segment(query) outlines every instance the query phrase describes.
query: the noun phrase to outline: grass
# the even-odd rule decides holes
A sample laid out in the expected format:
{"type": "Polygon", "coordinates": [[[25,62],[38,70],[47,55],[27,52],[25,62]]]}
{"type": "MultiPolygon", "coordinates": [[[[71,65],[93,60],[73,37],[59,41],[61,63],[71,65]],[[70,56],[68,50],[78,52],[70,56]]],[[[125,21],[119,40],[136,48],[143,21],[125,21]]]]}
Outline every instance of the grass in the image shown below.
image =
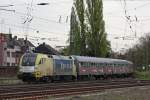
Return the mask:
{"type": "Polygon", "coordinates": [[[21,84],[22,82],[22,81],[17,79],[17,77],[0,77],[0,85],[13,84],[21,84]]]}
{"type": "Polygon", "coordinates": [[[150,71],[141,71],[143,72],[136,71],[134,74],[136,78],[143,80],[150,80],[150,71]]]}

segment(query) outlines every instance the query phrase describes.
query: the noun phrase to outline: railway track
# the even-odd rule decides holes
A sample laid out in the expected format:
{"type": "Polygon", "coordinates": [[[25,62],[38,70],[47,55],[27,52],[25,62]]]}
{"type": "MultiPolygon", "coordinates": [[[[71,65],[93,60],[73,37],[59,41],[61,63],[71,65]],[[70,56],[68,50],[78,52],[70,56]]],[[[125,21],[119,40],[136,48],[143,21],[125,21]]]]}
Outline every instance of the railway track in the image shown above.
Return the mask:
{"type": "Polygon", "coordinates": [[[1,100],[10,99],[31,99],[44,98],[50,96],[55,97],[59,97],[73,95],[89,93],[104,91],[105,89],[122,88],[128,87],[141,86],[150,85],[150,81],[134,80],[126,81],[128,80],[123,81],[123,80],[121,81],[103,81],[105,82],[99,81],[95,81],[79,82],[61,83],[43,84],[30,85],[26,85],[14,86],[16,85],[10,86],[0,86],[0,98],[1,100]]]}

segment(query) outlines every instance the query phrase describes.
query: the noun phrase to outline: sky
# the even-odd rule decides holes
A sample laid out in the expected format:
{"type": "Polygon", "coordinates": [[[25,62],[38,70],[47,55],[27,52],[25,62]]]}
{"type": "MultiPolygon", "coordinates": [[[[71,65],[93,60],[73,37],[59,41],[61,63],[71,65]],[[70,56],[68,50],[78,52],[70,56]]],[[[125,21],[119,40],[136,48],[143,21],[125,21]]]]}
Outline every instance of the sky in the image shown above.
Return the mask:
{"type": "MultiPolygon", "coordinates": [[[[68,42],[67,42],[69,34],[70,26],[70,18],[71,8],[73,5],[73,0],[5,0],[1,0],[0,9],[0,32],[5,33],[12,33],[13,35],[17,35],[18,37],[23,38],[28,35],[28,38],[33,44],[37,46],[39,42],[40,43],[45,42],[53,47],[58,46],[64,46],[68,45],[68,42]],[[45,2],[43,3],[49,3],[49,5],[37,5],[37,4],[45,2]],[[8,9],[6,10],[3,9],[8,9]]],[[[105,28],[107,33],[108,39],[111,43],[111,46],[114,51],[119,51],[123,52],[127,49],[131,47],[136,43],[138,42],[138,38],[145,35],[146,33],[150,32],[150,12],[149,14],[150,6],[150,1],[148,0],[126,0],[126,2],[123,1],[125,0],[103,0],[103,12],[105,24],[105,28]],[[126,15],[125,13],[126,10],[126,15]]]]}

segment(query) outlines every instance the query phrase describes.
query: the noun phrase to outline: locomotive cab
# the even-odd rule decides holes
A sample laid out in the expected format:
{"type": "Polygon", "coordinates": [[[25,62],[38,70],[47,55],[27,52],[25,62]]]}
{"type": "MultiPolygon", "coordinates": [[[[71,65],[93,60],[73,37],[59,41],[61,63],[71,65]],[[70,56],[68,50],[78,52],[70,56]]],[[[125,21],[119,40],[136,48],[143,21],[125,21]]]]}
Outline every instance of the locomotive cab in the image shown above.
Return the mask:
{"type": "Polygon", "coordinates": [[[50,57],[49,59],[47,55],[34,53],[25,53],[22,57],[20,61],[19,71],[18,76],[18,78],[23,80],[24,81],[31,81],[36,80],[34,81],[44,80],[46,76],[50,76],[52,68],[51,66],[50,68],[51,64],[51,60],[50,57]]]}

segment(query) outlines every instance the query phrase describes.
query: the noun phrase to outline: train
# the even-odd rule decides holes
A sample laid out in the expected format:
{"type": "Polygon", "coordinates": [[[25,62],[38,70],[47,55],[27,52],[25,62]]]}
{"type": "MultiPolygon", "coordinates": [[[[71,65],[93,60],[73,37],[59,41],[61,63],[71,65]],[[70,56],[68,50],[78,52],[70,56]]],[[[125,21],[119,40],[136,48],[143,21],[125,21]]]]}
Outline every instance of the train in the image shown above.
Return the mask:
{"type": "Polygon", "coordinates": [[[23,55],[20,60],[18,76],[18,78],[25,82],[39,81],[46,82],[52,82],[56,80],[72,80],[76,81],[77,80],[96,79],[104,79],[116,77],[128,77],[132,76],[134,70],[133,69],[133,63],[129,61],[125,60],[108,58],[91,57],[85,56],[79,56],[73,55],[69,56],[55,55],[49,55],[38,53],[29,52],[24,54],[23,55]]]}

